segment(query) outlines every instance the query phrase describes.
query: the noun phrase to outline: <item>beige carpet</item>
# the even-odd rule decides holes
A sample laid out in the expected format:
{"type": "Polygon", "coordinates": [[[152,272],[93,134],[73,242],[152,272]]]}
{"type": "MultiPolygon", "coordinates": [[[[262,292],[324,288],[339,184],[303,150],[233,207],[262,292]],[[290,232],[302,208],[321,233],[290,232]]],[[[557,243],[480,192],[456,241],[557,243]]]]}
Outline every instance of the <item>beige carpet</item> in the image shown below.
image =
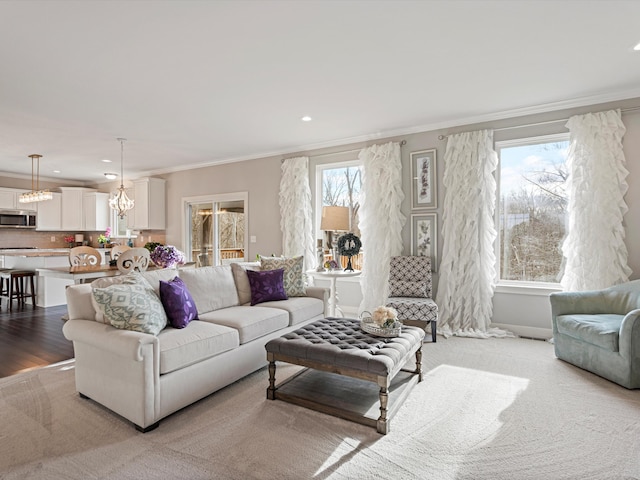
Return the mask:
{"type": "MultiPolygon", "coordinates": [[[[534,340],[439,338],[438,344],[424,344],[425,381],[419,383],[391,423],[391,432],[383,437],[373,429],[280,402],[266,400],[267,373],[265,369],[163,420],[157,430],[140,435],[130,424],[91,401],[80,399],[74,390],[73,362],[32,371],[0,380],[0,479],[17,479],[335,479],[640,479],[640,391],[630,391],[555,359],[551,344],[534,340]]],[[[297,371],[295,366],[279,368],[279,378],[297,371]]]]}

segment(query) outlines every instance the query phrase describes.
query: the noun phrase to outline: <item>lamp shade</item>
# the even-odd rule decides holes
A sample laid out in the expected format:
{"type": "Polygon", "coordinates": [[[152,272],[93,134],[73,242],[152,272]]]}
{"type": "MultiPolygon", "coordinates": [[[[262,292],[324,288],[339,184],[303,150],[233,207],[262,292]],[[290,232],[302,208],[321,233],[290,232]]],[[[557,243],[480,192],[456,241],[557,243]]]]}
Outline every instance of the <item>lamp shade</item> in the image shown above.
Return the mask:
{"type": "Polygon", "coordinates": [[[319,229],[327,231],[349,231],[349,207],[343,206],[324,206],[322,209],[321,225],[319,229]]]}

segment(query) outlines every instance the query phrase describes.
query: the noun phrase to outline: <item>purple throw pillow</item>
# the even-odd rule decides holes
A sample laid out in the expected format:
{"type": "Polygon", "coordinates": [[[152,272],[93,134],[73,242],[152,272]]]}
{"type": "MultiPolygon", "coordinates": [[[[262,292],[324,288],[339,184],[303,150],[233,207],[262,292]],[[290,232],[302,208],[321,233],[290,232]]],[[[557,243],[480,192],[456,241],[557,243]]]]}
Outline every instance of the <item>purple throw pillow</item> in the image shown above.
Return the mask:
{"type": "Polygon", "coordinates": [[[160,293],[160,298],[168,319],[172,327],[180,329],[186,327],[191,320],[197,320],[198,316],[197,309],[194,301],[183,280],[178,277],[176,277],[169,282],[161,280],[159,289],[160,293]]]}
{"type": "Polygon", "coordinates": [[[261,303],[269,301],[285,300],[288,299],[284,288],[283,279],[284,268],[265,271],[256,271],[248,270],[246,271],[249,281],[251,293],[251,305],[255,305],[261,303]]]}

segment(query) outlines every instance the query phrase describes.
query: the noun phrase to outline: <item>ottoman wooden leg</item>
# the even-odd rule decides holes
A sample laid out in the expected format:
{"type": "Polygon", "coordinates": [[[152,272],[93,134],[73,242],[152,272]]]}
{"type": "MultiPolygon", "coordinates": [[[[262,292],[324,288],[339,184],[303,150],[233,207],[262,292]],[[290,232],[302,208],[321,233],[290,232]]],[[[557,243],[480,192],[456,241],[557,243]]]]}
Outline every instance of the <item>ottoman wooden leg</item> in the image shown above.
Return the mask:
{"type": "Polygon", "coordinates": [[[421,364],[422,358],[422,352],[420,347],[416,352],[416,368],[415,373],[418,374],[418,382],[421,382],[423,379],[421,364]]]}
{"type": "Polygon", "coordinates": [[[380,408],[380,416],[377,421],[377,432],[383,434],[387,434],[389,430],[389,426],[387,417],[388,393],[388,387],[384,386],[380,388],[379,396],[380,408]]]}
{"type": "Polygon", "coordinates": [[[275,361],[270,361],[268,366],[269,376],[269,386],[267,390],[267,399],[275,400],[275,390],[276,392],[275,383],[275,379],[276,365],[275,361]]]}

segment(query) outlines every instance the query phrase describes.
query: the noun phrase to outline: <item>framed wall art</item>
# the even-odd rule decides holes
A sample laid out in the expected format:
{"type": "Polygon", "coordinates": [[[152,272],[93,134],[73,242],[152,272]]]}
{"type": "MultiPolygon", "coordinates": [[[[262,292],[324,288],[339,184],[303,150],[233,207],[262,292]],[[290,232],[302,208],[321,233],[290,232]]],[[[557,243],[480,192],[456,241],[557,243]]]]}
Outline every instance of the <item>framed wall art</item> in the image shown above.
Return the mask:
{"type": "Polygon", "coordinates": [[[436,149],[430,149],[410,153],[411,171],[412,201],[412,209],[431,208],[437,208],[437,180],[436,153],[436,149]]]}
{"type": "Polygon", "coordinates": [[[411,214],[411,254],[418,256],[429,256],[431,259],[431,267],[433,272],[437,272],[437,217],[435,213],[432,214],[411,214]]]}

